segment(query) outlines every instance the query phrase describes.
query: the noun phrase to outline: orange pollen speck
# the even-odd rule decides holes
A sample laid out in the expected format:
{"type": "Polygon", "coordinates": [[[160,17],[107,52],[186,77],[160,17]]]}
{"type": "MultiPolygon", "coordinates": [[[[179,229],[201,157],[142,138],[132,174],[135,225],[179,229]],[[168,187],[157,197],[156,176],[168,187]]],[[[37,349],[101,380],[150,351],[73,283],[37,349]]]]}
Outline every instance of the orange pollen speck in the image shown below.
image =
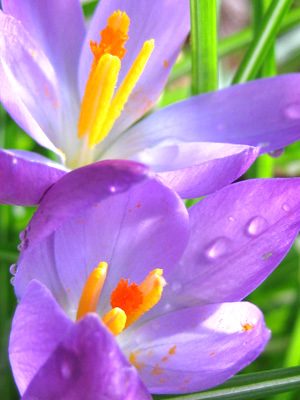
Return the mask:
{"type": "Polygon", "coordinates": [[[247,324],[243,324],[242,327],[244,331],[249,331],[255,328],[255,327],[254,325],[250,323],[245,323],[247,324]]]}
{"type": "Polygon", "coordinates": [[[90,41],[90,46],[96,61],[98,61],[103,55],[108,53],[113,56],[116,56],[121,59],[125,56],[126,50],[124,46],[129,37],[127,33],[129,26],[129,19],[126,13],[120,11],[116,11],[108,19],[106,28],[100,32],[101,37],[101,41],[98,45],[97,42],[90,41]]]}
{"type": "Polygon", "coordinates": [[[176,347],[177,347],[175,344],[174,346],[170,348],[168,353],[171,355],[175,354],[176,352],[176,347]]]}
{"type": "Polygon", "coordinates": [[[122,278],[117,286],[111,295],[111,303],[110,303],[113,308],[118,307],[122,309],[126,314],[127,316],[136,311],[143,301],[143,295],[136,283],[132,283],[132,284],[128,286],[129,280],[125,280],[122,278]]]}

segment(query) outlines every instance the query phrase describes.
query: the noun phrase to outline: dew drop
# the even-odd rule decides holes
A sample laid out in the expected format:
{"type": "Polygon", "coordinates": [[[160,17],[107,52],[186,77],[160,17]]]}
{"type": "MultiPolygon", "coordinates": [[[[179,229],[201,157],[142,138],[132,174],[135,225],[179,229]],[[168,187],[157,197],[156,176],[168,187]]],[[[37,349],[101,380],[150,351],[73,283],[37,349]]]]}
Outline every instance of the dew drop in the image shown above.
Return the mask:
{"type": "Polygon", "coordinates": [[[13,276],[10,280],[11,285],[14,285],[15,277],[13,276]]]}
{"type": "Polygon", "coordinates": [[[173,283],[172,281],[171,287],[172,291],[176,293],[178,293],[182,291],[182,284],[180,282],[176,281],[174,281],[173,283]]]}
{"type": "Polygon", "coordinates": [[[21,251],[22,249],[22,245],[20,243],[17,247],[17,250],[21,251]]]}
{"type": "Polygon", "coordinates": [[[22,242],[25,238],[26,240],[27,232],[28,231],[24,230],[20,232],[19,237],[22,242]]]}
{"type": "Polygon", "coordinates": [[[110,186],[109,190],[110,190],[111,193],[115,193],[116,191],[116,187],[114,186],[110,186]]]}
{"type": "Polygon", "coordinates": [[[29,244],[29,240],[27,239],[25,239],[22,244],[22,249],[26,249],[27,248],[29,244]]]}
{"type": "Polygon", "coordinates": [[[66,379],[69,379],[70,378],[72,374],[72,370],[71,367],[68,362],[64,361],[65,362],[62,362],[60,370],[61,371],[61,375],[66,379]]]}
{"type": "Polygon", "coordinates": [[[287,212],[289,212],[291,209],[290,205],[286,203],[285,202],[282,206],[282,209],[287,212]]]}
{"type": "Polygon", "coordinates": [[[231,252],[232,244],[231,240],[229,238],[223,237],[219,237],[213,241],[207,249],[206,251],[206,255],[209,259],[213,260],[231,252]]]}
{"type": "Polygon", "coordinates": [[[280,148],[282,149],[279,149],[272,151],[268,153],[272,158],[276,158],[280,157],[283,153],[284,152],[284,148],[280,148]]]}
{"type": "Polygon", "coordinates": [[[172,304],[169,303],[165,304],[164,309],[166,311],[170,311],[171,309],[171,305],[172,304]]]}
{"type": "Polygon", "coordinates": [[[235,218],[231,216],[230,217],[229,215],[228,220],[232,222],[235,221],[235,218]]]}
{"type": "Polygon", "coordinates": [[[247,226],[247,231],[248,235],[252,237],[257,236],[263,232],[268,228],[269,224],[267,220],[264,217],[260,216],[256,216],[252,218],[251,218],[248,223],[247,226]]]}
{"type": "Polygon", "coordinates": [[[300,119],[300,104],[299,102],[288,105],[284,110],[284,115],[287,119],[294,120],[300,119]]]}
{"type": "Polygon", "coordinates": [[[15,275],[17,271],[17,264],[12,264],[9,269],[10,273],[13,275],[15,275]]]}

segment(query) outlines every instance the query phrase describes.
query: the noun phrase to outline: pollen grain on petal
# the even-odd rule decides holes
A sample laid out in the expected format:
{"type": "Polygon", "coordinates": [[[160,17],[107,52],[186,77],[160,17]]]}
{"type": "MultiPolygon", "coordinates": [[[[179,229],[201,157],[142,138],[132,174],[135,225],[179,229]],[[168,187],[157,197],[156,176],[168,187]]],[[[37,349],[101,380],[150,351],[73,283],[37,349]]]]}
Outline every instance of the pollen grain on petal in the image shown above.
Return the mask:
{"type": "Polygon", "coordinates": [[[243,332],[244,331],[250,331],[254,329],[255,327],[255,325],[251,323],[246,323],[242,325],[243,332]]]}
{"type": "Polygon", "coordinates": [[[129,358],[130,363],[135,366],[135,368],[139,371],[144,367],[144,363],[140,362],[140,364],[137,359],[137,356],[139,353],[138,349],[137,351],[133,352],[130,353],[129,358]]]}
{"type": "Polygon", "coordinates": [[[156,363],[154,368],[151,373],[151,375],[162,375],[165,369],[166,368],[161,368],[158,363],[156,363]]]}
{"type": "Polygon", "coordinates": [[[170,354],[168,355],[173,355],[177,352],[176,351],[177,346],[175,344],[174,346],[170,348],[168,353],[170,354]]]}

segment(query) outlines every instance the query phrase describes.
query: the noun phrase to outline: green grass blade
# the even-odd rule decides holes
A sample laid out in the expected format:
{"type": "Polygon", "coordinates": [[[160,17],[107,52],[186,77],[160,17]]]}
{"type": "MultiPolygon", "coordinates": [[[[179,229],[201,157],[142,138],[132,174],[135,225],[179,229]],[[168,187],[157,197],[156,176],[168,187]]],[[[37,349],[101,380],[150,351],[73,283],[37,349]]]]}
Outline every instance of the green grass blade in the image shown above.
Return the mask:
{"type": "Polygon", "coordinates": [[[217,388],[204,392],[183,395],[161,396],[153,396],[154,400],[164,399],[175,400],[227,400],[231,400],[258,399],[270,394],[281,393],[300,388],[300,367],[290,368],[242,375],[234,377],[228,382],[217,388]]]}
{"type": "Polygon", "coordinates": [[[190,0],[191,12],[191,38],[192,60],[192,94],[194,95],[215,90],[218,88],[218,70],[217,47],[217,17],[216,0],[190,0]]]}
{"type": "Polygon", "coordinates": [[[84,14],[85,17],[88,18],[92,16],[97,6],[99,1],[97,0],[93,0],[88,2],[87,2],[82,5],[83,10],[84,14]]]}
{"type": "Polygon", "coordinates": [[[292,2],[292,0],[273,0],[261,24],[257,34],[254,38],[233,80],[233,84],[242,83],[255,78],[260,68],[263,63],[268,52],[271,47],[282,21],[292,2]]]}

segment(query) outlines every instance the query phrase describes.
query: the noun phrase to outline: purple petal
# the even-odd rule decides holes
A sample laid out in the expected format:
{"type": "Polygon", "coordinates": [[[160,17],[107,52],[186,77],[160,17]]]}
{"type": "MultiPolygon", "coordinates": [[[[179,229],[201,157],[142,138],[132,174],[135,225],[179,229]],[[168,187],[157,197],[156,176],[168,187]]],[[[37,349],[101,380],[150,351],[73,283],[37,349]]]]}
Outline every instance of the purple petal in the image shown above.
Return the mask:
{"type": "Polygon", "coordinates": [[[262,283],[267,276],[274,270],[287,253],[299,231],[300,225],[300,179],[296,178],[289,179],[264,179],[244,181],[225,188],[201,201],[190,209],[190,240],[183,257],[166,289],[172,288],[172,284],[180,287],[173,294],[171,289],[166,301],[179,305],[210,303],[241,300],[262,283]]]}
{"type": "MultiPolygon", "coordinates": [[[[44,198],[30,225],[26,246],[21,255],[15,282],[15,288],[18,296],[22,296],[25,287],[34,276],[47,286],[62,305],[68,304],[71,313],[76,313],[78,302],[84,285],[89,274],[102,261],[106,261],[109,267],[107,279],[101,295],[99,311],[102,315],[110,308],[110,295],[122,277],[140,284],[152,269],[163,268],[166,279],[182,255],[186,246],[188,237],[188,222],[186,208],[178,196],[166,186],[158,182],[155,178],[135,187],[131,187],[126,174],[122,179],[119,171],[113,165],[126,165],[126,162],[104,162],[97,165],[99,170],[103,165],[103,176],[96,177],[91,165],[84,168],[88,173],[82,175],[75,171],[67,175],[73,178],[64,178],[51,188],[44,198]],[[123,178],[123,186],[113,197],[110,187],[118,188],[123,178]],[[70,186],[78,188],[76,194],[70,186]],[[88,175],[93,176],[93,180],[88,181],[88,175]]],[[[146,168],[136,164],[145,172],[146,168]]],[[[137,165],[128,163],[132,168],[137,165]]],[[[144,180],[152,178],[143,176],[144,180]]],[[[131,177],[133,186],[135,181],[131,177]]],[[[143,181],[140,175],[139,182],[143,181]]]]}
{"type": "Polygon", "coordinates": [[[136,370],[126,359],[120,350],[115,339],[104,327],[96,315],[90,314],[75,324],[33,379],[21,400],[41,399],[46,400],[58,399],[71,400],[100,400],[104,399],[117,400],[150,400],[151,396],[141,380],[136,370]]]}
{"type": "Polygon", "coordinates": [[[9,353],[10,361],[16,383],[21,394],[23,394],[36,373],[49,357],[59,343],[73,325],[73,323],[55,301],[48,289],[36,281],[32,281],[29,285],[27,290],[16,310],[12,325],[9,348],[9,353]]]}
{"type": "Polygon", "coordinates": [[[212,143],[182,143],[171,145],[160,145],[152,149],[146,149],[132,158],[133,160],[144,163],[158,172],[165,182],[183,198],[192,198],[204,196],[221,188],[231,183],[243,174],[255,160],[259,152],[259,148],[255,148],[247,146],[212,143]]]}
{"type": "Polygon", "coordinates": [[[50,140],[56,145],[59,141],[57,134],[61,128],[61,116],[59,88],[55,73],[49,61],[42,51],[35,44],[19,21],[17,21],[12,17],[6,15],[0,11],[0,57],[1,61],[0,74],[0,78],[3,83],[0,93],[0,99],[6,109],[15,121],[32,136],[39,144],[57,152],[50,140]]]}
{"type": "Polygon", "coordinates": [[[164,86],[181,47],[189,31],[189,0],[156,0],[152,1],[144,0],[101,0],[95,13],[86,37],[81,58],[79,76],[81,91],[83,93],[85,85],[93,60],[89,44],[90,39],[99,42],[100,37],[99,31],[105,28],[109,16],[116,10],[125,11],[130,18],[129,39],[125,46],[128,50],[123,61],[118,82],[120,84],[128,71],[145,41],[151,39],[155,39],[155,48],[144,71],[131,96],[128,103],[117,122],[114,129],[110,134],[110,140],[146,113],[157,99],[164,86]]]}
{"type": "Polygon", "coordinates": [[[62,83],[77,86],[77,67],[82,44],[85,34],[84,20],[80,2],[79,0],[42,0],[28,0],[24,1],[12,0],[2,0],[2,4],[4,12],[13,16],[20,21],[31,37],[42,51],[47,55],[62,83]]]}
{"type": "Polygon", "coordinates": [[[6,204],[10,204],[26,206],[33,206],[38,204],[42,196],[47,189],[67,172],[62,166],[38,154],[30,152],[18,150],[8,150],[0,149],[0,202],[6,204]]]}
{"type": "Polygon", "coordinates": [[[150,321],[132,332],[131,342],[127,336],[128,344],[126,352],[139,371],[141,376],[151,393],[183,393],[204,390],[222,383],[254,360],[263,350],[270,336],[270,331],[266,328],[261,311],[250,303],[223,303],[181,310],[150,321]]]}
{"type": "Polygon", "coordinates": [[[174,104],[151,115],[126,132],[126,141],[137,151],[153,146],[153,143],[169,139],[187,142],[207,142],[241,144],[262,147],[261,152],[269,152],[284,147],[300,139],[300,73],[258,80],[194,97],[184,101],[174,104]]]}

